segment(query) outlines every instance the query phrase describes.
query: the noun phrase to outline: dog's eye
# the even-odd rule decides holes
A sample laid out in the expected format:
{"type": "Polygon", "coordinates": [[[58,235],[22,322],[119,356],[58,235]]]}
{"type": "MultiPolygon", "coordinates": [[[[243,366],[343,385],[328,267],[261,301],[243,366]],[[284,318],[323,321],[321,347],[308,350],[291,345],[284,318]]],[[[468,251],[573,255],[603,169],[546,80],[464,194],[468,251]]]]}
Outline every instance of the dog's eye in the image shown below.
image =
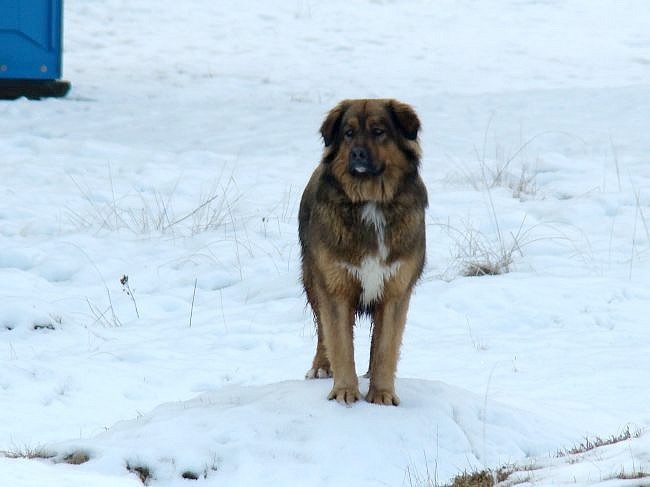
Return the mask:
{"type": "Polygon", "coordinates": [[[373,128],[372,130],[372,134],[377,137],[378,137],[384,134],[384,130],[379,128],[373,128]]]}
{"type": "Polygon", "coordinates": [[[347,129],[344,133],[345,137],[350,138],[352,137],[354,133],[352,129],[347,129]]]}

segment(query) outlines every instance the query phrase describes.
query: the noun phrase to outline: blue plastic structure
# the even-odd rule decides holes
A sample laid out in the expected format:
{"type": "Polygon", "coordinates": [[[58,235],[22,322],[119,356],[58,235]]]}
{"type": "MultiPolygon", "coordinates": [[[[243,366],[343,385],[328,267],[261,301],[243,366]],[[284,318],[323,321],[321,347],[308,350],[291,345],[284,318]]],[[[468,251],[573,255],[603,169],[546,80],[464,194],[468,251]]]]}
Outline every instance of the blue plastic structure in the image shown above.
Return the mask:
{"type": "Polygon", "coordinates": [[[61,77],[62,43],[62,0],[0,0],[0,98],[12,99],[21,96],[32,98],[39,98],[43,96],[64,96],[69,88],[69,83],[57,80],[61,77]]]}

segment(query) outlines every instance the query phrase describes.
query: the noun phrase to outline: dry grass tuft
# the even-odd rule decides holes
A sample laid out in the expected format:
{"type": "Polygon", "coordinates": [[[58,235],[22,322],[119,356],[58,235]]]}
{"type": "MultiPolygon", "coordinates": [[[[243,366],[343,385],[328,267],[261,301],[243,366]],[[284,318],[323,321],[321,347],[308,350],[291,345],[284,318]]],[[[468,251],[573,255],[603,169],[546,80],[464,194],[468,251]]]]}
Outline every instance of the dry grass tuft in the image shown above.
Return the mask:
{"type": "Polygon", "coordinates": [[[466,223],[464,228],[457,228],[451,225],[444,225],[450,236],[455,242],[453,253],[454,267],[460,275],[467,277],[473,277],[491,275],[500,275],[510,272],[516,255],[523,255],[522,248],[540,239],[532,234],[538,225],[527,226],[524,217],[516,231],[505,235],[501,232],[496,217],[494,217],[496,225],[496,236],[487,235],[466,223]]]}
{"type": "Polygon", "coordinates": [[[66,463],[73,465],[80,465],[89,461],[90,459],[89,454],[83,451],[76,451],[64,457],[63,460],[66,463]]]}
{"type": "Polygon", "coordinates": [[[456,476],[448,487],[493,487],[495,483],[493,473],[486,470],[481,470],[483,471],[469,473],[465,472],[456,476]]]}
{"type": "Polygon", "coordinates": [[[193,236],[199,233],[216,229],[224,225],[227,221],[232,208],[240,198],[233,177],[221,172],[208,191],[201,192],[196,206],[192,209],[180,212],[175,209],[174,201],[180,178],[176,182],[171,190],[163,191],[152,189],[146,191],[134,189],[125,194],[117,195],[114,187],[111,168],[108,166],[108,176],[110,193],[102,198],[96,190],[90,188],[82,181],[70,176],[82,197],[88,204],[88,211],[81,213],[68,208],[68,215],[71,222],[79,228],[96,228],[98,232],[107,231],[112,232],[125,230],[137,235],[148,235],[156,233],[167,235],[193,236]]]}
{"type": "Polygon", "coordinates": [[[495,471],[486,469],[478,471],[470,472],[466,471],[457,475],[449,484],[439,484],[436,478],[433,479],[428,469],[424,475],[420,475],[416,470],[409,467],[407,470],[407,482],[410,487],[493,487],[509,478],[511,474],[520,470],[510,466],[504,466],[495,471]]]}
{"type": "Polygon", "coordinates": [[[490,275],[498,275],[509,272],[512,261],[511,254],[507,254],[495,260],[478,261],[474,261],[466,263],[462,274],[466,277],[476,277],[490,275]]]}
{"type": "Polygon", "coordinates": [[[639,479],[646,478],[650,477],[650,473],[645,472],[641,470],[634,472],[626,473],[624,470],[614,478],[624,480],[634,480],[639,479]]]}
{"type": "Polygon", "coordinates": [[[504,481],[512,474],[513,470],[507,467],[502,467],[496,471],[486,470],[478,471],[469,473],[465,472],[456,476],[452,481],[453,482],[443,487],[493,487],[498,483],[504,481]]]}
{"type": "Polygon", "coordinates": [[[7,458],[14,459],[49,459],[55,457],[55,453],[44,448],[39,446],[34,448],[29,447],[17,448],[12,450],[6,451],[0,451],[1,455],[7,458]]]}
{"type": "Polygon", "coordinates": [[[606,438],[595,437],[593,440],[585,436],[585,441],[571,448],[557,451],[556,456],[561,457],[583,453],[599,447],[610,445],[631,439],[632,438],[639,438],[642,434],[641,430],[631,433],[628,425],[624,431],[617,435],[612,435],[606,438]]]}
{"type": "Polygon", "coordinates": [[[127,462],[126,469],[130,472],[136,474],[139,478],[143,485],[148,485],[149,480],[153,478],[153,474],[149,467],[142,465],[137,465],[127,462]]]}
{"type": "Polygon", "coordinates": [[[32,326],[32,330],[53,330],[57,329],[61,324],[62,326],[63,319],[60,315],[56,315],[50,314],[50,319],[35,321],[32,326]]]}
{"type": "Polygon", "coordinates": [[[196,473],[188,470],[182,473],[182,478],[192,480],[197,480],[199,479],[199,475],[196,473]]]}

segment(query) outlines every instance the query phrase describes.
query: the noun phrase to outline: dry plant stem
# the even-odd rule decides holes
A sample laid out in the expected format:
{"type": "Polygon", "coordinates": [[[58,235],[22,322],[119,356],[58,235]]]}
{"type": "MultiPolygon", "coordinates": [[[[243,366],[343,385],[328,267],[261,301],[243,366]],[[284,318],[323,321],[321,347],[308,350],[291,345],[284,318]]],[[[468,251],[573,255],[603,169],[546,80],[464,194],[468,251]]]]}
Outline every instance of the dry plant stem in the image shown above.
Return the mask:
{"type": "MultiPolygon", "coordinates": [[[[136,301],[134,295],[134,294],[130,287],[127,275],[123,275],[121,279],[120,278],[120,283],[122,284],[124,292],[130,297],[134,306],[135,311],[138,318],[139,319],[140,317],[136,301]]],[[[109,298],[110,300],[110,295],[109,298]]]]}
{"type": "Polygon", "coordinates": [[[193,311],[195,299],[197,284],[197,278],[195,278],[194,283],[194,287],[192,299],[191,304],[190,314],[189,321],[189,326],[191,329],[192,323],[193,311]]]}

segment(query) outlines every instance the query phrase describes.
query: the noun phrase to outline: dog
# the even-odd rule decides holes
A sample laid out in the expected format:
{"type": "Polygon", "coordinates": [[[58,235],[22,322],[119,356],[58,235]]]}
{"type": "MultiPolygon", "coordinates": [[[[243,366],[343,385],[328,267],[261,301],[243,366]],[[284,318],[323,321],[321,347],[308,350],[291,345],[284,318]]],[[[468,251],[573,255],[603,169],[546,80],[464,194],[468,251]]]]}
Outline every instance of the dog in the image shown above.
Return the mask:
{"type": "Polygon", "coordinates": [[[299,238],[301,246],[302,281],[307,300],[313,310],[317,331],[316,353],[306,378],[333,378],[333,387],[327,398],[349,406],[361,398],[354,360],[353,333],[355,317],[368,314],[373,322],[368,373],[369,389],[365,399],[370,403],[397,406],[400,401],[394,389],[395,373],[412,289],[422,274],[425,261],[425,210],[428,204],[426,188],[419,174],[421,151],[418,139],[420,120],[411,106],[393,99],[358,99],[342,101],[328,113],[320,129],[324,145],[322,158],[303,192],[299,209],[299,238]]]}

